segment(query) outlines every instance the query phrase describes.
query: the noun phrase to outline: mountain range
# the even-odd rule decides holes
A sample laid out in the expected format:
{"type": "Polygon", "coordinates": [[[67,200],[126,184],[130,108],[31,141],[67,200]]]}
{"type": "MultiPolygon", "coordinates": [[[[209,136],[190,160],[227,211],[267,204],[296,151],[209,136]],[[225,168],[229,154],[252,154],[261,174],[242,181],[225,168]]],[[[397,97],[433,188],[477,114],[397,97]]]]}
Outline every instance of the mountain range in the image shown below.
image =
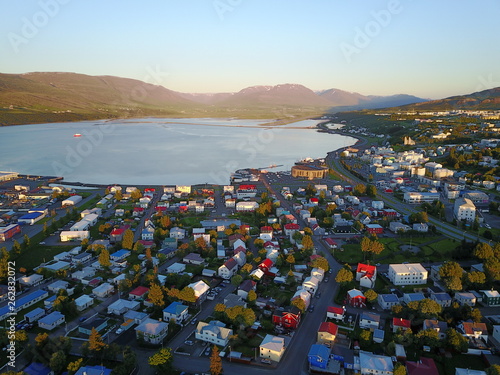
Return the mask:
{"type": "Polygon", "coordinates": [[[74,121],[95,119],[152,116],[175,117],[225,117],[291,119],[320,115],[345,110],[384,108],[405,105],[413,108],[426,109],[431,106],[441,109],[447,106],[454,107],[454,105],[477,107],[499,106],[499,89],[488,90],[468,96],[459,96],[430,102],[424,99],[409,95],[375,96],[368,96],[336,89],[330,89],[316,92],[300,84],[283,84],[272,86],[256,86],[248,87],[234,93],[215,93],[209,94],[176,92],[159,85],[155,85],[137,80],[112,76],[94,76],[72,73],[36,72],[21,74],[0,74],[0,125],[27,124],[32,123],[74,121]]]}

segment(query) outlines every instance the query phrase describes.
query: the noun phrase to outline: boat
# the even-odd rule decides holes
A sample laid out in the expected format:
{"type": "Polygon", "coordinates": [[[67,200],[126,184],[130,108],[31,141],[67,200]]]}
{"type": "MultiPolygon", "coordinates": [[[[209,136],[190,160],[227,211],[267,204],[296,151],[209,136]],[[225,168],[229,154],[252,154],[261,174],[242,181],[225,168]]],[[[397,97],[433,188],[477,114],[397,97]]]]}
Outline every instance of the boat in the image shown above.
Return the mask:
{"type": "Polygon", "coordinates": [[[83,134],[76,133],[75,132],[74,137],[81,137],[82,135],[83,134]]]}

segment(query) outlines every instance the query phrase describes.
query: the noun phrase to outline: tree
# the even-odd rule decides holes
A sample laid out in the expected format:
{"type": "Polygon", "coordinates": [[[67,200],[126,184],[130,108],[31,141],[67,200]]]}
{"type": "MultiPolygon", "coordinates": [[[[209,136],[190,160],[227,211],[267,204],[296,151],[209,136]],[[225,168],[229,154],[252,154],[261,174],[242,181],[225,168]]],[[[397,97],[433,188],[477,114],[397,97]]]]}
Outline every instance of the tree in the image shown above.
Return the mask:
{"type": "Polygon", "coordinates": [[[321,256],[317,256],[311,263],[311,266],[314,268],[318,268],[323,269],[326,273],[329,269],[328,259],[327,261],[327,259],[321,256]]]}
{"type": "Polygon", "coordinates": [[[406,375],[407,373],[406,367],[402,363],[398,362],[394,365],[393,374],[394,375],[406,375]]]}
{"type": "Polygon", "coordinates": [[[70,362],[67,367],[67,369],[70,375],[72,375],[76,373],[81,366],[82,362],[83,362],[83,358],[79,358],[79,359],[73,362],[70,362]]]}
{"type": "Polygon", "coordinates": [[[257,296],[256,292],[253,289],[248,292],[247,300],[248,302],[252,302],[256,300],[257,296]]]}
{"type": "Polygon", "coordinates": [[[287,255],[286,262],[290,264],[290,266],[295,263],[295,258],[293,254],[291,253],[287,255]]]}
{"type": "Polygon", "coordinates": [[[98,352],[102,350],[106,345],[98,331],[93,327],[92,328],[91,333],[89,337],[89,342],[88,340],[89,347],[88,347],[91,352],[98,352]]]}
{"type": "Polygon", "coordinates": [[[479,242],[475,247],[473,253],[473,255],[479,259],[485,260],[493,257],[494,253],[493,249],[489,244],[484,242],[485,243],[479,242]]]}
{"type": "Polygon", "coordinates": [[[64,352],[60,350],[52,354],[49,365],[51,369],[52,370],[56,373],[60,373],[63,372],[66,367],[66,363],[67,359],[66,356],[64,352]]]}
{"type": "Polygon", "coordinates": [[[474,272],[467,273],[467,274],[466,278],[468,283],[473,286],[478,286],[483,285],[486,281],[486,276],[484,272],[476,271],[472,271],[474,272]]]}
{"type": "Polygon", "coordinates": [[[476,323],[480,323],[482,320],[482,316],[481,311],[477,308],[475,308],[471,310],[470,315],[471,319],[476,323]]]}
{"type": "Polygon", "coordinates": [[[338,272],[335,278],[336,282],[342,285],[345,285],[349,283],[353,280],[354,276],[352,271],[346,267],[342,267],[338,272]]]}
{"type": "Polygon", "coordinates": [[[360,340],[363,344],[367,344],[371,342],[372,338],[372,334],[370,330],[362,330],[360,334],[360,340]]]}
{"type": "MultiPolygon", "coordinates": [[[[369,183],[366,187],[366,195],[367,195],[372,198],[376,197],[377,193],[376,187],[374,185],[370,184],[369,183]]],[[[373,180],[373,177],[372,178],[373,180]]]]}
{"type": "Polygon", "coordinates": [[[99,253],[98,260],[99,264],[103,267],[108,268],[111,266],[110,255],[108,250],[107,249],[103,249],[100,254],[99,253]]]}
{"type": "Polygon", "coordinates": [[[123,249],[126,249],[130,250],[133,248],[134,242],[133,244],[134,238],[134,233],[131,229],[127,229],[124,233],[123,236],[122,245],[121,245],[123,249]]]}
{"type": "Polygon", "coordinates": [[[366,191],[366,186],[362,184],[357,184],[354,188],[354,192],[353,190],[354,195],[359,196],[365,195],[366,191]]]}
{"type": "Polygon", "coordinates": [[[306,250],[305,251],[314,249],[314,244],[312,239],[310,235],[304,235],[302,239],[302,242],[303,250],[306,250]]]}
{"type": "Polygon", "coordinates": [[[8,266],[9,256],[9,252],[8,252],[6,247],[2,247],[0,250],[0,280],[6,280],[8,275],[8,271],[9,267],[8,266]]]}
{"type": "Polygon", "coordinates": [[[453,328],[449,328],[446,332],[446,342],[447,346],[454,350],[458,352],[467,352],[468,348],[468,339],[463,336],[454,329],[453,328]]]}
{"type": "Polygon", "coordinates": [[[23,244],[24,248],[29,248],[31,244],[31,240],[30,237],[26,234],[24,234],[23,239],[23,244]]]}
{"type": "Polygon", "coordinates": [[[21,246],[17,240],[14,240],[11,252],[15,255],[19,255],[21,251],[21,246]]]}
{"type": "Polygon", "coordinates": [[[210,359],[210,371],[212,375],[218,375],[222,374],[223,369],[222,366],[222,361],[219,354],[219,351],[216,345],[214,345],[212,351],[212,353],[210,359]]]}
{"type": "Polygon", "coordinates": [[[152,305],[162,308],[165,306],[165,302],[163,293],[162,289],[158,284],[154,283],[152,283],[150,288],[149,291],[148,296],[149,300],[154,304],[152,305]]]}
{"type": "Polygon", "coordinates": [[[234,275],[231,279],[231,284],[237,287],[238,286],[240,285],[243,280],[243,277],[240,275],[234,275]]]}
{"type": "Polygon", "coordinates": [[[378,294],[372,289],[368,289],[364,294],[365,297],[368,302],[372,303],[377,300],[378,296],[378,294]]]}
{"type": "Polygon", "coordinates": [[[438,346],[440,342],[439,333],[435,330],[431,328],[429,329],[421,330],[417,333],[416,337],[419,341],[420,345],[424,346],[428,346],[432,348],[434,348],[438,346]]]}
{"type": "Polygon", "coordinates": [[[361,251],[365,253],[370,253],[378,255],[379,254],[383,251],[385,246],[380,242],[375,239],[371,239],[367,237],[363,237],[361,241],[361,251]]]}
{"type": "Polygon", "coordinates": [[[167,347],[168,348],[162,348],[157,352],[153,355],[149,357],[148,362],[150,366],[155,367],[160,374],[169,374],[172,368],[173,357],[172,353],[171,348],[167,347]]]}
{"type": "Polygon", "coordinates": [[[306,308],[306,306],[304,300],[301,298],[296,298],[291,301],[291,305],[296,307],[302,312],[304,312],[306,308]]]}
{"type": "Polygon", "coordinates": [[[124,198],[123,197],[121,190],[117,190],[115,193],[115,196],[114,197],[116,201],[120,201],[124,198]]]}
{"type": "Polygon", "coordinates": [[[219,303],[215,305],[214,311],[217,312],[225,312],[226,308],[225,304],[219,303]]]}
{"type": "Polygon", "coordinates": [[[194,291],[193,288],[186,286],[179,292],[179,299],[183,300],[189,303],[195,303],[196,301],[196,296],[194,291]]]}
{"type": "Polygon", "coordinates": [[[500,280],[500,259],[499,261],[496,257],[494,258],[490,258],[485,261],[484,264],[485,273],[491,281],[496,281],[500,280]]]}
{"type": "Polygon", "coordinates": [[[487,375],[500,375],[500,365],[495,364],[493,365],[487,369],[486,370],[487,375]]]}
{"type": "Polygon", "coordinates": [[[451,261],[447,261],[441,266],[439,270],[439,274],[441,278],[444,282],[448,290],[462,290],[462,285],[461,281],[463,274],[463,270],[457,262],[451,261]]]}

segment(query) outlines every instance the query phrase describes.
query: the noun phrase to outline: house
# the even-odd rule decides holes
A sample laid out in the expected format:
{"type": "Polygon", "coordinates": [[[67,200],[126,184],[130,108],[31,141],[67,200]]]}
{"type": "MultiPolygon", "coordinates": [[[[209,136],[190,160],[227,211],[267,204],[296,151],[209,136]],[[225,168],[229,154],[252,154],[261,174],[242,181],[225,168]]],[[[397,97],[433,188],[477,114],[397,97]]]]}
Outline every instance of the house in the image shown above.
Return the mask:
{"type": "Polygon", "coordinates": [[[491,307],[500,306],[500,294],[498,291],[494,290],[482,290],[479,292],[481,292],[483,296],[482,300],[483,304],[489,307],[491,307]]]}
{"type": "Polygon", "coordinates": [[[329,249],[336,249],[338,246],[337,242],[332,239],[333,238],[328,237],[326,238],[324,238],[324,242],[325,242],[329,249]]]}
{"type": "Polygon", "coordinates": [[[423,233],[427,233],[429,228],[427,223],[414,223],[412,227],[413,230],[419,232],[423,233]]]}
{"type": "Polygon", "coordinates": [[[325,272],[323,269],[319,268],[313,268],[311,271],[311,277],[314,277],[320,281],[318,282],[322,282],[324,278],[325,272]]]}
{"type": "Polygon", "coordinates": [[[272,321],[274,325],[281,326],[287,329],[296,329],[300,322],[301,316],[301,312],[297,307],[293,306],[289,306],[282,310],[276,309],[273,313],[272,317],[272,321]]]}
{"type": "Polygon", "coordinates": [[[236,262],[238,266],[238,268],[243,266],[246,262],[246,252],[244,251],[238,251],[239,248],[235,250],[235,254],[233,257],[233,258],[236,262]]]}
{"type": "Polygon", "coordinates": [[[439,339],[444,339],[446,336],[446,330],[448,329],[448,325],[447,323],[443,321],[439,321],[435,319],[425,319],[423,323],[423,330],[432,329],[439,333],[439,339]]]}
{"type": "Polygon", "coordinates": [[[389,224],[389,229],[394,233],[406,232],[411,229],[411,227],[407,225],[397,221],[391,221],[389,224]]]}
{"type": "Polygon", "coordinates": [[[371,235],[376,235],[383,234],[384,230],[383,227],[378,224],[367,224],[365,227],[367,232],[371,235]]]}
{"type": "Polygon", "coordinates": [[[105,298],[112,294],[114,291],[114,286],[106,282],[93,289],[93,292],[96,296],[101,298],[105,298]]]}
{"type": "Polygon", "coordinates": [[[168,332],[168,323],[156,320],[149,318],[147,318],[140,324],[135,328],[137,340],[141,338],[146,342],[152,344],[158,344],[162,343],[168,332]]]}
{"type": "Polygon", "coordinates": [[[485,323],[466,322],[461,322],[456,328],[466,337],[475,339],[482,338],[486,343],[488,339],[488,332],[487,327],[485,323]]]}
{"type": "Polygon", "coordinates": [[[418,362],[406,361],[406,367],[408,375],[439,375],[439,372],[433,359],[421,356],[418,362]]]}
{"type": "Polygon", "coordinates": [[[260,269],[264,272],[265,275],[273,277],[277,275],[275,274],[271,271],[272,267],[273,269],[274,263],[271,258],[267,258],[259,264],[258,267],[260,269]]]}
{"type": "Polygon", "coordinates": [[[346,310],[344,306],[342,307],[327,306],[327,318],[337,320],[341,320],[341,322],[344,318],[346,310]]]}
{"type": "Polygon", "coordinates": [[[494,339],[498,342],[500,342],[500,325],[494,325],[492,334],[493,338],[494,339]]]}
{"type": "Polygon", "coordinates": [[[154,233],[155,229],[153,227],[149,226],[145,228],[144,228],[141,233],[141,239],[144,240],[153,240],[154,238],[154,233]]]}
{"type": "Polygon", "coordinates": [[[228,280],[237,273],[238,269],[238,264],[234,258],[229,258],[223,265],[219,267],[218,271],[218,275],[224,279],[228,280]]]}
{"type": "Polygon", "coordinates": [[[77,310],[78,311],[82,311],[92,306],[94,302],[94,300],[93,298],[85,294],[75,299],[75,303],[77,310]]]}
{"type": "Polygon", "coordinates": [[[178,227],[174,227],[170,229],[170,235],[169,233],[170,238],[174,238],[178,240],[181,240],[185,238],[186,234],[186,230],[178,227]]]}
{"type": "Polygon", "coordinates": [[[312,294],[310,295],[315,295],[315,294],[318,289],[320,284],[320,280],[316,277],[315,276],[311,276],[306,278],[302,284],[302,289],[306,290],[312,294]]]}
{"type": "Polygon", "coordinates": [[[264,276],[264,272],[261,269],[257,268],[252,271],[249,276],[257,280],[259,280],[264,276]]]}
{"type": "Polygon", "coordinates": [[[69,288],[68,287],[69,283],[65,281],[61,280],[58,280],[48,285],[47,288],[49,291],[55,294],[57,294],[61,289],[65,290],[69,288]]]}
{"type": "Polygon", "coordinates": [[[357,268],[356,275],[356,280],[360,282],[360,287],[372,288],[375,286],[376,276],[377,271],[375,266],[359,263],[357,268]]]}
{"type": "Polygon", "coordinates": [[[200,280],[200,281],[193,283],[189,284],[188,287],[192,288],[194,291],[196,299],[196,304],[200,304],[204,301],[205,301],[207,294],[210,288],[204,281],[200,280]]]}
{"type": "Polygon", "coordinates": [[[300,230],[300,225],[299,225],[295,223],[288,223],[283,226],[283,228],[284,234],[289,237],[290,236],[292,236],[295,232],[300,230]]]}
{"type": "Polygon", "coordinates": [[[356,289],[352,289],[347,292],[347,294],[346,303],[354,307],[358,307],[362,308],[366,306],[366,298],[365,298],[363,293],[360,291],[356,289]]]}
{"type": "Polygon", "coordinates": [[[362,375],[370,375],[374,374],[381,375],[392,375],[394,368],[393,363],[391,357],[381,355],[377,355],[369,352],[361,351],[359,353],[360,370],[362,375]]]}
{"type": "Polygon", "coordinates": [[[33,310],[29,312],[24,315],[24,319],[29,323],[33,323],[44,316],[45,314],[45,310],[39,307],[38,307],[33,310]]]}
{"type": "Polygon", "coordinates": [[[204,258],[201,257],[200,254],[196,253],[189,253],[183,258],[183,262],[187,264],[200,265],[204,263],[204,258]]]}
{"type": "Polygon", "coordinates": [[[256,210],[259,206],[259,205],[257,202],[253,201],[244,201],[236,203],[236,211],[239,212],[252,212],[256,210]]]}
{"type": "Polygon", "coordinates": [[[475,306],[476,302],[476,298],[474,294],[469,292],[456,292],[454,296],[455,300],[461,305],[467,305],[472,307],[475,306]]]}
{"type": "MultiPolygon", "coordinates": [[[[331,358],[336,361],[343,365],[344,369],[354,370],[355,365],[355,361],[354,350],[348,348],[340,345],[334,345],[331,349],[331,358]]],[[[359,370],[359,363],[360,362],[356,361],[358,368],[359,370]]],[[[358,358],[356,355],[356,359],[358,358]]]]}
{"type": "Polygon", "coordinates": [[[374,329],[373,332],[373,336],[372,338],[375,343],[381,343],[384,341],[385,337],[385,331],[382,329],[374,329]]]}
{"type": "Polygon", "coordinates": [[[333,344],[338,333],[338,327],[336,324],[329,322],[322,322],[319,327],[317,334],[317,342],[321,344],[326,344],[331,347],[333,344]]]}
{"type": "Polygon", "coordinates": [[[455,375],[487,375],[486,371],[474,370],[467,368],[462,368],[456,367],[455,370],[455,375]]]}
{"type": "Polygon", "coordinates": [[[44,276],[40,274],[31,274],[33,275],[20,277],[17,281],[22,285],[30,287],[39,285],[43,282],[44,276]]]}
{"type": "Polygon", "coordinates": [[[418,263],[410,263],[406,264],[389,264],[388,279],[395,285],[416,285],[428,283],[427,282],[428,271],[420,264],[418,263]]]}
{"type": "Polygon", "coordinates": [[[65,316],[61,313],[59,311],[55,311],[51,313],[38,320],[38,325],[39,327],[50,331],[57,327],[65,322],[65,316]]]}
{"type": "Polygon", "coordinates": [[[313,344],[310,349],[308,355],[308,362],[311,367],[316,367],[320,369],[326,369],[327,367],[330,355],[330,351],[325,345],[317,344],[313,344]]]}
{"type": "Polygon", "coordinates": [[[181,324],[188,316],[188,306],[182,304],[182,303],[176,301],[173,302],[163,310],[163,320],[167,322],[174,320],[176,324],[181,324]]]}
{"type": "Polygon", "coordinates": [[[241,297],[236,294],[228,294],[228,295],[224,297],[223,304],[227,307],[225,308],[229,308],[237,306],[241,306],[245,308],[248,307],[246,303],[241,297]]]}
{"type": "Polygon", "coordinates": [[[259,347],[260,357],[265,359],[269,359],[275,362],[279,362],[281,359],[285,351],[285,343],[284,338],[271,335],[267,334],[264,338],[259,347]]]}
{"type": "Polygon", "coordinates": [[[110,260],[114,262],[119,262],[127,258],[131,253],[131,251],[125,249],[121,249],[121,250],[115,252],[111,254],[110,255],[110,260]]]}
{"type": "Polygon", "coordinates": [[[362,312],[360,315],[359,326],[360,328],[365,329],[369,329],[371,330],[378,329],[380,324],[380,318],[381,318],[379,314],[368,312],[362,312]]]}
{"type": "Polygon", "coordinates": [[[129,299],[132,300],[145,299],[147,293],[149,292],[149,288],[142,286],[138,286],[133,290],[129,292],[129,299]]]}
{"type": "Polygon", "coordinates": [[[417,292],[415,293],[404,293],[403,297],[403,301],[407,304],[411,302],[416,302],[425,299],[425,297],[423,293],[419,293],[417,292]]]}
{"type": "Polygon", "coordinates": [[[89,336],[91,335],[92,329],[94,329],[99,332],[103,330],[107,327],[107,320],[105,319],[96,319],[90,322],[86,322],[78,327],[79,332],[89,336]]]}
{"type": "Polygon", "coordinates": [[[101,365],[96,365],[94,366],[84,366],[80,367],[76,373],[73,375],[111,375],[112,370],[105,367],[101,365]]]}
{"type": "Polygon", "coordinates": [[[27,367],[23,369],[22,374],[31,375],[54,375],[54,371],[51,370],[50,367],[44,365],[44,364],[37,362],[31,362],[27,367]]]}
{"type": "Polygon", "coordinates": [[[404,330],[402,331],[410,330],[411,328],[411,321],[406,319],[400,318],[395,318],[395,316],[392,320],[392,329],[393,333],[395,333],[399,330],[404,330]]]}
{"type": "Polygon", "coordinates": [[[241,283],[237,291],[238,296],[239,296],[246,300],[251,289],[255,291],[257,282],[253,281],[254,280],[247,279],[241,283]]]}
{"type": "Polygon", "coordinates": [[[394,294],[379,294],[377,298],[377,301],[380,307],[385,310],[391,310],[393,306],[399,304],[399,298],[394,294]]]}
{"type": "Polygon", "coordinates": [[[118,300],[109,305],[107,309],[107,313],[109,314],[113,314],[119,316],[120,316],[131,310],[138,310],[140,306],[140,302],[136,301],[131,301],[122,299],[118,299],[118,300]]]}
{"type": "Polygon", "coordinates": [[[208,323],[200,321],[197,326],[195,332],[195,338],[218,346],[225,347],[228,343],[230,338],[233,334],[233,330],[226,328],[224,323],[217,321],[212,321],[208,323]]]}
{"type": "Polygon", "coordinates": [[[431,294],[430,298],[436,302],[443,307],[447,307],[451,306],[452,300],[451,296],[447,293],[443,292],[441,293],[431,293],[431,294]]]}
{"type": "Polygon", "coordinates": [[[304,289],[300,289],[296,291],[296,292],[292,297],[291,299],[292,301],[296,299],[302,299],[304,302],[306,310],[309,306],[311,301],[311,293],[304,289]]]}
{"type": "Polygon", "coordinates": [[[128,310],[123,316],[124,322],[124,324],[136,324],[138,325],[145,321],[149,316],[147,313],[132,310],[128,310]]]}

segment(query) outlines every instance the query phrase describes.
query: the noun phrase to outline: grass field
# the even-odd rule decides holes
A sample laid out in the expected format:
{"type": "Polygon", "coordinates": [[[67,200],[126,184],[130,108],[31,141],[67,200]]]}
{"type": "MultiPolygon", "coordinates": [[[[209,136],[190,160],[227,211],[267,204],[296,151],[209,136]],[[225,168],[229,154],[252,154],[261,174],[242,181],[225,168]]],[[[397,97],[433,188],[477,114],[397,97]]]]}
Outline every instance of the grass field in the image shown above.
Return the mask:
{"type": "Polygon", "coordinates": [[[61,246],[49,246],[37,245],[21,254],[16,259],[16,264],[21,265],[29,271],[33,269],[39,265],[43,262],[47,262],[53,259],[54,256],[62,252],[71,250],[73,247],[78,246],[76,242],[75,245],[61,246]]]}

